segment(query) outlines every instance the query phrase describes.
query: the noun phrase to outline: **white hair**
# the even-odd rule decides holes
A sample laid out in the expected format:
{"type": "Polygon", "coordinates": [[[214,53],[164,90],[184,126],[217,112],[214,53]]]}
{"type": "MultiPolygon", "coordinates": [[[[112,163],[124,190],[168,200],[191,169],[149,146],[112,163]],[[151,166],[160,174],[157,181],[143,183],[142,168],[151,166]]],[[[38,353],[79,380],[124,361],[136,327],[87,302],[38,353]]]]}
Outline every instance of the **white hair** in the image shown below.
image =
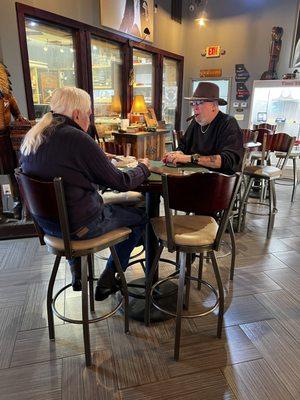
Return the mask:
{"type": "Polygon", "coordinates": [[[53,92],[50,103],[51,112],[46,113],[37,123],[37,124],[30,129],[25,136],[20,149],[23,155],[27,156],[32,153],[35,153],[43,141],[45,137],[44,133],[46,129],[52,125],[56,125],[52,113],[61,114],[71,118],[75,110],[79,110],[84,113],[88,111],[91,107],[91,100],[89,94],[83,90],[75,87],[64,87],[57,89],[53,92]]]}

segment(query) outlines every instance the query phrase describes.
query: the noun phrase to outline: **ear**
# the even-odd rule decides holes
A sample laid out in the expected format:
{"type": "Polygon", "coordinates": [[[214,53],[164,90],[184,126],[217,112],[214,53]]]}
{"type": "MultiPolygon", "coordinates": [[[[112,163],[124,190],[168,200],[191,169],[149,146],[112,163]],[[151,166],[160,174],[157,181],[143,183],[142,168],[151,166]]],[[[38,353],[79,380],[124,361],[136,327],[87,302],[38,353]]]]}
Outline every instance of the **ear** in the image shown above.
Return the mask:
{"type": "Polygon", "coordinates": [[[80,110],[76,109],[72,112],[72,118],[74,121],[78,120],[79,116],[79,111],[80,110]]]}

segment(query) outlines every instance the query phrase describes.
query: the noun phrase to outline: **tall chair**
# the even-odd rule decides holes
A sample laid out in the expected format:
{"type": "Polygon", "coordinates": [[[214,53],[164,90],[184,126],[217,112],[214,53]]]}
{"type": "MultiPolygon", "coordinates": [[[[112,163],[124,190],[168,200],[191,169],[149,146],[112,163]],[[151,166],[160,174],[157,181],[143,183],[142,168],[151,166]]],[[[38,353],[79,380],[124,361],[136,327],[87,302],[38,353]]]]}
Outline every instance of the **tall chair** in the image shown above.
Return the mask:
{"type": "Polygon", "coordinates": [[[43,181],[24,174],[21,170],[17,170],[15,175],[23,198],[34,221],[40,241],[41,245],[46,245],[49,252],[56,255],[48,287],[47,296],[47,310],[49,334],[50,340],[55,340],[55,333],[53,317],[53,313],[59,318],[67,322],[83,325],[83,333],[86,365],[91,366],[91,358],[89,324],[103,320],[115,314],[124,301],[125,315],[125,332],[129,332],[128,309],[128,292],[125,277],[118,257],[114,246],[128,238],[131,230],[126,227],[114,230],[110,232],[94,238],[86,240],[71,240],[67,211],[62,178],[56,178],[52,181],[43,181]],[[88,312],[88,281],[90,292],[90,310],[94,312],[93,287],[93,254],[110,247],[110,249],[116,268],[121,280],[123,296],[115,308],[109,312],[96,318],[89,319],[88,312]],[[58,296],[68,288],[72,284],[67,285],[53,296],[53,289],[61,257],[68,259],[81,256],[82,303],[82,320],[72,319],[60,314],[57,310],[55,304],[58,296]],[[62,234],[62,239],[45,234],[43,230],[37,221],[37,217],[59,222],[62,234]]]}
{"type": "Polygon", "coordinates": [[[146,295],[145,318],[146,325],[150,325],[150,303],[163,312],[176,317],[176,331],[175,336],[174,359],[179,360],[181,325],[183,305],[185,296],[185,307],[188,308],[190,287],[190,280],[200,281],[215,294],[216,302],[210,309],[202,313],[189,315],[186,317],[191,318],[203,316],[213,312],[219,305],[217,336],[221,338],[224,307],[224,298],[223,287],[214,251],[218,251],[222,236],[227,226],[234,200],[240,184],[241,178],[240,174],[230,176],[213,172],[209,173],[196,173],[186,176],[162,175],[165,217],[160,217],[150,220],[159,242],[159,247],[154,262],[147,280],[146,295]],[[167,277],[153,284],[153,280],[158,266],[159,258],[165,246],[171,252],[179,252],[180,264],[178,292],[176,313],[173,313],[157,304],[152,293],[158,286],[167,281],[174,278],[174,273],[167,277]],[[190,257],[192,253],[199,253],[203,255],[204,251],[210,257],[218,287],[218,292],[207,282],[191,275],[190,257]],[[172,215],[172,209],[188,213],[195,213],[195,215],[172,215]],[[215,222],[217,217],[219,223],[215,222]],[[184,287],[186,288],[184,297],[184,287]]]}
{"type": "MultiPolygon", "coordinates": [[[[275,215],[277,212],[276,203],[275,180],[280,178],[282,174],[282,171],[286,164],[296,139],[284,133],[279,133],[271,135],[264,132],[261,158],[261,165],[252,165],[244,167],[244,176],[248,177],[248,181],[239,210],[239,214],[238,231],[243,230],[245,225],[245,219],[247,211],[247,207],[250,191],[255,179],[266,183],[269,190],[268,203],[263,203],[261,199],[257,204],[268,205],[269,210],[267,214],[258,214],[261,215],[268,215],[268,220],[267,237],[269,240],[274,225],[275,215]],[[285,157],[280,167],[277,167],[269,165],[265,165],[266,161],[266,155],[276,151],[285,153],[285,157]]],[[[257,214],[259,213],[251,212],[253,214],[257,214]]]]}

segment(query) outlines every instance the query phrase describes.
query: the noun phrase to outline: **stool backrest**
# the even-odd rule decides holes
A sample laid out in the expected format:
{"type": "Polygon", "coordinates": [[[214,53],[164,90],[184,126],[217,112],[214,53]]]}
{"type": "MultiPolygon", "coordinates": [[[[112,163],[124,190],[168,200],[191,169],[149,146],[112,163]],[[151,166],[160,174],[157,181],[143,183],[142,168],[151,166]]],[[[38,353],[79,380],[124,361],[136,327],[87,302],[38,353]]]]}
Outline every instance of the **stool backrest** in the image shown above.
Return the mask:
{"type": "Polygon", "coordinates": [[[172,130],[172,150],[175,151],[178,147],[183,136],[184,136],[184,133],[181,129],[180,131],[172,130]]]}
{"type": "Polygon", "coordinates": [[[37,217],[52,221],[59,222],[64,243],[66,258],[71,258],[72,254],[70,242],[70,231],[63,185],[62,178],[58,177],[51,181],[43,181],[38,178],[32,177],[22,172],[21,169],[16,169],[15,174],[19,187],[21,195],[26,206],[34,221],[41,244],[45,244],[43,240],[44,232],[42,228],[37,221],[37,217]]]}
{"type": "Polygon", "coordinates": [[[266,123],[262,123],[262,124],[253,125],[253,130],[256,130],[262,128],[268,129],[272,131],[274,132],[272,133],[275,133],[277,126],[278,125],[274,125],[266,123]]]}
{"type": "Polygon", "coordinates": [[[241,129],[243,134],[243,143],[256,142],[257,140],[258,132],[254,130],[248,129],[241,129]]]}
{"type": "Polygon", "coordinates": [[[285,153],[285,156],[283,160],[281,160],[280,167],[282,169],[284,168],[292,151],[293,147],[295,143],[296,137],[293,137],[285,133],[277,133],[272,136],[272,138],[269,149],[272,152],[281,152],[285,153]]]}
{"type": "Polygon", "coordinates": [[[174,175],[162,174],[163,192],[167,228],[168,246],[170,252],[174,247],[172,217],[172,209],[183,212],[216,217],[217,215],[221,215],[219,228],[215,243],[215,248],[218,248],[221,238],[226,228],[233,204],[239,188],[241,180],[241,174],[239,173],[230,176],[219,173],[211,172],[203,173],[199,172],[188,175],[174,175]]]}

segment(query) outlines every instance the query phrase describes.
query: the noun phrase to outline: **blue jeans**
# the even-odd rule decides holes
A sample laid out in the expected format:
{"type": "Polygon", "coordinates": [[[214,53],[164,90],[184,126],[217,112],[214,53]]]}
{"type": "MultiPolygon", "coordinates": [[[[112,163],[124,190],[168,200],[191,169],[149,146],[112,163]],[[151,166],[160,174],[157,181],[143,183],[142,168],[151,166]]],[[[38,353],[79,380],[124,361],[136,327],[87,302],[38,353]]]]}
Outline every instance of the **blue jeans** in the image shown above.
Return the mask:
{"type": "MultiPolygon", "coordinates": [[[[115,248],[117,253],[123,270],[126,270],[131,252],[139,242],[146,225],[147,219],[145,211],[141,208],[118,205],[104,205],[102,214],[91,222],[85,226],[85,234],[83,235],[72,234],[72,240],[80,240],[91,239],[95,237],[100,236],[113,230],[123,227],[129,227],[132,231],[128,238],[124,241],[115,245],[115,248]]],[[[61,232],[52,224],[48,224],[39,220],[38,222],[46,233],[53,236],[61,237],[61,232]]],[[[70,260],[68,260],[71,267],[80,266],[80,257],[77,257],[70,260]]],[[[110,269],[115,270],[114,263],[111,254],[105,267],[110,269]]]]}

